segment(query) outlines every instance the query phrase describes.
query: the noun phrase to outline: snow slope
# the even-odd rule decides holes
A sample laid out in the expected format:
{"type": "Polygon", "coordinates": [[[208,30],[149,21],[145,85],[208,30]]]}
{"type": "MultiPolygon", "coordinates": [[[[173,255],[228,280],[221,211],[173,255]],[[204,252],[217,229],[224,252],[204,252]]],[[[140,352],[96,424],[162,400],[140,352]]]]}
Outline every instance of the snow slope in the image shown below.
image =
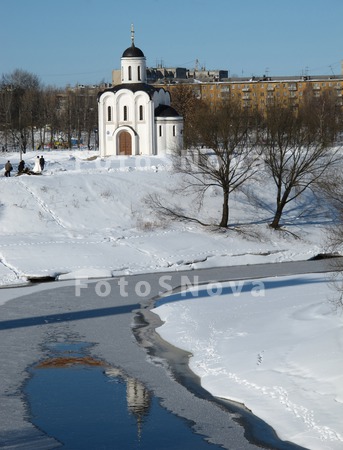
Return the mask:
{"type": "MultiPolygon", "coordinates": [[[[167,202],[173,202],[189,210],[195,209],[193,199],[167,191],[179,185],[179,178],[171,173],[168,159],[133,157],[97,159],[97,153],[85,151],[45,151],[46,169],[42,175],[25,175],[8,178],[0,176],[0,284],[6,285],[25,281],[28,277],[55,276],[68,273],[71,278],[79,271],[85,272],[104,270],[106,274],[133,273],[170,269],[231,265],[305,259],[323,251],[325,244],[325,227],[327,220],[323,211],[316,206],[305,210],[302,203],[294,203],[285,218],[289,223],[289,230],[299,235],[300,239],[270,230],[267,225],[271,218],[272,190],[265,189],[266,180],[262,179],[251,186],[250,193],[260,191],[262,204],[253,203],[241,192],[232,197],[231,222],[240,226],[240,232],[206,229],[196,224],[168,223],[156,217],[144,202],[148,194],[160,194],[167,202]]],[[[203,220],[219,219],[222,199],[219,192],[212,189],[204,205],[202,216],[203,220]]],[[[0,155],[0,170],[8,158],[16,168],[18,153],[0,155]]],[[[33,152],[24,155],[26,164],[32,166],[37,154],[33,152]]]]}

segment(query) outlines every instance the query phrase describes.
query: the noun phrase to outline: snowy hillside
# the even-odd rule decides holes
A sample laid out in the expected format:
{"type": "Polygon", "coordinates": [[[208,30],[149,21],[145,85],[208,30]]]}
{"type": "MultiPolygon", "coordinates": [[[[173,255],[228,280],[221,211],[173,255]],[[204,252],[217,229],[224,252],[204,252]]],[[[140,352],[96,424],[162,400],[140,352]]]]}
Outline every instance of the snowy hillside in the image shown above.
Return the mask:
{"type": "MultiPolygon", "coordinates": [[[[320,210],[312,208],[304,209],[302,203],[294,203],[285,217],[289,230],[301,237],[297,240],[291,235],[273,231],[266,225],[270,220],[274,201],[272,184],[267,186],[262,173],[259,182],[255,181],[249,188],[254,195],[259,194],[263,207],[241,193],[234,196],[231,208],[231,223],[239,225],[241,232],[229,230],[225,232],[202,227],[193,223],[169,223],[159,219],[147,207],[144,200],[148,194],[158,193],[165,199],[189,210],[194,207],[193,199],[171,194],[168,190],[178,185],[179,178],[171,173],[169,159],[133,157],[100,159],[95,152],[81,151],[45,151],[46,167],[42,175],[30,175],[15,176],[19,154],[2,154],[0,160],[1,176],[6,159],[10,159],[15,169],[10,178],[0,177],[0,285],[24,282],[28,277],[55,276],[66,273],[73,277],[76,272],[91,276],[96,270],[96,275],[126,274],[169,269],[282,261],[308,258],[322,251],[325,246],[325,226],[328,220],[320,210]]],[[[201,213],[203,219],[211,222],[219,219],[222,199],[220,192],[212,190],[201,213]]],[[[23,155],[27,165],[32,167],[38,153],[33,152],[23,155]]]]}

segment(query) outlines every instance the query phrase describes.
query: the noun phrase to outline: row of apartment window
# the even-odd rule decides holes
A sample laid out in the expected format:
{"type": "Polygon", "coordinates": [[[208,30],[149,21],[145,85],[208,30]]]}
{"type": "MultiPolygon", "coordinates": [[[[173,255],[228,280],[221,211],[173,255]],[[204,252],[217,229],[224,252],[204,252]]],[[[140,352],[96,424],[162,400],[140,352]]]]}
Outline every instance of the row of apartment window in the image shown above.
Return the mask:
{"type": "MultiPolygon", "coordinates": [[[[273,101],[273,97],[269,97],[262,99],[262,98],[258,100],[258,99],[247,98],[243,97],[242,100],[243,100],[242,104],[245,106],[257,105],[259,104],[262,106],[269,104],[273,101]]],[[[282,100],[285,105],[289,104],[290,100],[293,104],[297,104],[297,101],[300,99],[294,95],[289,97],[282,100]]],[[[343,106],[343,103],[342,96],[340,96],[336,103],[337,106],[343,106]]],[[[216,103],[211,101],[209,103],[211,107],[214,107],[216,103]]],[[[316,97],[320,95],[315,95],[316,97]]]]}
{"type": "MultiPolygon", "coordinates": [[[[129,119],[129,110],[127,106],[124,106],[123,109],[123,113],[122,118],[123,116],[123,121],[128,121],[129,119]]],[[[112,113],[112,107],[110,106],[108,106],[107,111],[107,121],[110,122],[112,121],[113,114],[112,113]]],[[[141,104],[139,107],[139,120],[142,121],[144,120],[144,108],[141,104]]]]}
{"type": "MultiPolygon", "coordinates": [[[[224,86],[214,84],[214,85],[209,86],[209,90],[219,89],[222,91],[237,90],[248,91],[258,89],[263,89],[267,88],[267,90],[272,90],[282,88],[293,90],[301,89],[307,87],[307,83],[280,83],[276,84],[238,84],[222,85],[224,86]]],[[[312,86],[313,89],[321,89],[321,87],[325,88],[329,87],[333,87],[337,89],[342,89],[343,87],[341,83],[334,83],[330,82],[328,83],[324,82],[320,83],[313,83],[312,86]]]]}
{"type": "MultiPolygon", "coordinates": [[[[288,92],[283,92],[283,95],[279,92],[274,93],[272,90],[266,93],[262,92],[257,93],[243,90],[243,92],[231,93],[225,91],[217,94],[218,99],[222,98],[226,98],[230,96],[233,98],[241,96],[243,99],[248,98],[255,97],[253,98],[259,97],[263,97],[267,96],[268,98],[281,97],[281,96],[288,97],[301,97],[305,94],[302,92],[297,93],[292,91],[288,92]]],[[[215,98],[215,94],[211,94],[207,95],[205,93],[202,97],[203,99],[210,98],[212,99],[215,98]]],[[[337,90],[337,97],[342,97],[342,93],[337,90]]],[[[320,96],[320,92],[314,92],[313,95],[316,96],[320,96]]]]}

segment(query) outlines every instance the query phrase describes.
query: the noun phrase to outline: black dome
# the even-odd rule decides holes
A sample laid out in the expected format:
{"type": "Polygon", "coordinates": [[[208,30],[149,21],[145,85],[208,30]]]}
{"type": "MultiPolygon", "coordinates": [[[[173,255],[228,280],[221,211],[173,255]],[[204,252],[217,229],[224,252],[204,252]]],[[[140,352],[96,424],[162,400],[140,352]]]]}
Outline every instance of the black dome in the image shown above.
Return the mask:
{"type": "Polygon", "coordinates": [[[122,57],[144,57],[144,54],[141,49],[140,49],[133,44],[132,43],[131,47],[127,48],[123,53],[122,57]]]}
{"type": "Polygon", "coordinates": [[[177,111],[175,109],[168,105],[159,105],[155,110],[155,116],[160,117],[179,117],[179,115],[177,111]]]}

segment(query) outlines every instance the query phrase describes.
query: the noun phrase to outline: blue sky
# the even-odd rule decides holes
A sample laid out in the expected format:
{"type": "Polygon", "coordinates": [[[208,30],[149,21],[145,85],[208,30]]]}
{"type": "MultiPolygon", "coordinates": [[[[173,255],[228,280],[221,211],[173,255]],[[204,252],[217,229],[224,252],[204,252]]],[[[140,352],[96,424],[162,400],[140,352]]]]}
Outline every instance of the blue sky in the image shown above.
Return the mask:
{"type": "Polygon", "coordinates": [[[134,22],[136,46],[142,49],[147,59],[148,67],[162,62],[166,66],[194,67],[196,59],[208,69],[227,69],[231,75],[247,76],[268,74],[269,76],[288,75],[341,73],[340,61],[343,57],[343,0],[213,0],[7,0],[0,0],[1,23],[0,28],[0,75],[11,73],[16,67],[37,74],[44,84],[59,86],[96,83],[104,80],[110,82],[112,69],[119,68],[121,54],[130,44],[130,25],[134,22]]]}

